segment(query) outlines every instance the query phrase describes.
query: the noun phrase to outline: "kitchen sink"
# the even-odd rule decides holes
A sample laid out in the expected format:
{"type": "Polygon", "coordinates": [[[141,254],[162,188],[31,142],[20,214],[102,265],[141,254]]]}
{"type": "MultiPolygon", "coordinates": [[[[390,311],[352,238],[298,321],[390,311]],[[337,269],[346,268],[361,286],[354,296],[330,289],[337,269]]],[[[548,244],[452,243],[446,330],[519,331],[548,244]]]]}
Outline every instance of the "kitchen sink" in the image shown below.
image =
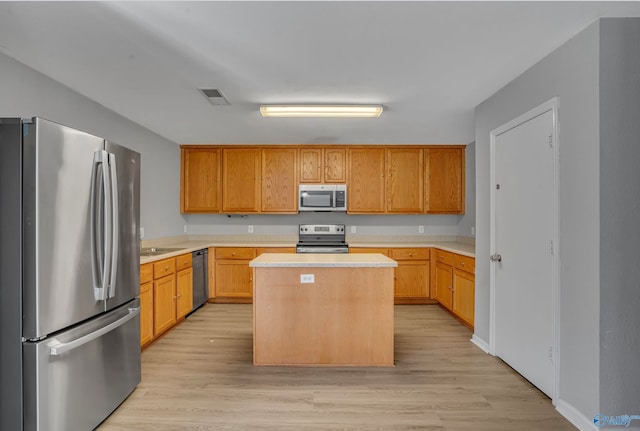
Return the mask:
{"type": "Polygon", "coordinates": [[[185,248],[179,247],[143,247],[140,251],[140,257],[146,257],[155,256],[176,251],[185,250],[185,248]]]}

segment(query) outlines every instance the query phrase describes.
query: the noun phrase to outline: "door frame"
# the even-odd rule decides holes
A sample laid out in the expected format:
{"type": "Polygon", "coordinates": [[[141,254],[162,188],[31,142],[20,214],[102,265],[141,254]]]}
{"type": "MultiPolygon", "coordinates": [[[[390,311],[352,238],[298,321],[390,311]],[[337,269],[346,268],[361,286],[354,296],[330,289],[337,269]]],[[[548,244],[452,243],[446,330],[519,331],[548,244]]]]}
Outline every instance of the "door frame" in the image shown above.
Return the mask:
{"type": "MultiPolygon", "coordinates": [[[[559,275],[560,263],[560,238],[559,234],[560,218],[559,193],[559,155],[558,118],[559,98],[557,96],[495,129],[490,132],[490,255],[497,253],[496,246],[496,216],[495,212],[496,198],[495,186],[496,154],[496,138],[500,135],[521,125],[526,122],[552,110],[552,133],[551,140],[553,151],[553,226],[552,239],[553,243],[551,276],[552,280],[553,352],[553,377],[552,402],[555,406],[559,393],[560,347],[560,279],[559,275]]],[[[495,314],[496,310],[496,294],[495,290],[496,270],[496,264],[490,263],[490,328],[489,351],[491,355],[496,356],[495,342],[496,332],[495,314]]]]}

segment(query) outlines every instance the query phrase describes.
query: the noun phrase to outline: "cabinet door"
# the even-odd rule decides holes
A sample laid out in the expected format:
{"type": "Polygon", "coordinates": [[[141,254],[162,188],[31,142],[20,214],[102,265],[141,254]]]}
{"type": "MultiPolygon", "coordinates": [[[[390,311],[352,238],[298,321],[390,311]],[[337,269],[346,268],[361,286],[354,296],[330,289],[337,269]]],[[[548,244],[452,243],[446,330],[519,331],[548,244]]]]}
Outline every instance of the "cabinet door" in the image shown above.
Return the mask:
{"type": "Polygon", "coordinates": [[[451,310],[452,306],[452,297],[453,275],[453,268],[440,262],[436,262],[435,267],[435,299],[443,305],[447,309],[451,310]]]}
{"type": "Polygon", "coordinates": [[[215,280],[216,298],[252,298],[252,270],[249,266],[249,260],[223,260],[221,261],[216,261],[215,270],[215,280]]]}
{"type": "Polygon", "coordinates": [[[320,183],[323,181],[322,176],[323,171],[322,150],[321,148],[302,148],[300,151],[300,183],[320,183]]]}
{"type": "Polygon", "coordinates": [[[384,197],[385,193],[385,152],[384,148],[370,148],[366,149],[356,148],[349,148],[348,153],[349,162],[348,165],[348,187],[347,191],[348,195],[348,213],[383,213],[385,209],[384,197]]]}
{"type": "Polygon", "coordinates": [[[427,213],[445,213],[460,214],[464,213],[465,187],[465,171],[464,148],[431,148],[425,150],[426,186],[425,200],[427,213]]]}
{"type": "Polygon", "coordinates": [[[323,172],[324,176],[323,182],[328,183],[346,183],[347,178],[346,177],[346,148],[324,148],[323,152],[324,166],[323,172]]]}
{"type": "Polygon", "coordinates": [[[140,337],[141,347],[152,341],[154,336],[153,331],[153,282],[148,282],[141,284],[140,291],[140,337]]]}
{"type": "Polygon", "coordinates": [[[202,149],[184,148],[181,151],[181,212],[186,213],[196,213],[200,212],[215,213],[220,211],[220,150],[216,148],[206,148],[202,149]]]}
{"type": "Polygon", "coordinates": [[[387,165],[386,191],[387,205],[386,212],[395,213],[424,213],[424,177],[423,150],[419,148],[401,148],[399,149],[387,149],[386,159],[387,165]]]}
{"type": "Polygon", "coordinates": [[[177,294],[176,303],[176,311],[177,319],[180,319],[192,310],[193,306],[193,271],[191,267],[177,272],[176,289],[177,294]]]}
{"type": "Polygon", "coordinates": [[[394,296],[399,299],[406,298],[413,298],[426,299],[429,295],[429,261],[410,260],[412,261],[399,261],[395,273],[394,296]]]}
{"type": "Polygon", "coordinates": [[[474,326],[475,282],[475,275],[455,269],[453,275],[453,300],[452,311],[464,321],[470,325],[474,326]]]}
{"type": "Polygon", "coordinates": [[[222,212],[227,213],[253,213],[258,212],[260,205],[261,186],[260,175],[260,156],[261,152],[259,148],[226,148],[222,150],[222,212]]]}
{"type": "Polygon", "coordinates": [[[297,182],[297,148],[271,148],[262,150],[262,182],[261,211],[271,213],[298,213],[297,197],[298,195],[297,182]]]}
{"type": "Polygon", "coordinates": [[[174,326],[176,322],[175,283],[175,273],[163,277],[155,280],[154,283],[154,305],[153,309],[154,329],[154,337],[156,337],[174,326]]]}

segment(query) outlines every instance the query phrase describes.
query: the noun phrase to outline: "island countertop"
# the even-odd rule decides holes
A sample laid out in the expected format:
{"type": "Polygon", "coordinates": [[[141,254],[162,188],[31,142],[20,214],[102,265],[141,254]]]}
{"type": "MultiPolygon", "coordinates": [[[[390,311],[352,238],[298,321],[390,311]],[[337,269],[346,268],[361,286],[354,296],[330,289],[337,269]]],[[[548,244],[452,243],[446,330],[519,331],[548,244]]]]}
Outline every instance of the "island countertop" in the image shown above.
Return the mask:
{"type": "Polygon", "coordinates": [[[325,254],[308,253],[298,254],[274,253],[264,253],[251,261],[249,265],[256,268],[261,267],[397,267],[397,262],[379,253],[365,254],[333,254],[329,253],[325,254]]]}

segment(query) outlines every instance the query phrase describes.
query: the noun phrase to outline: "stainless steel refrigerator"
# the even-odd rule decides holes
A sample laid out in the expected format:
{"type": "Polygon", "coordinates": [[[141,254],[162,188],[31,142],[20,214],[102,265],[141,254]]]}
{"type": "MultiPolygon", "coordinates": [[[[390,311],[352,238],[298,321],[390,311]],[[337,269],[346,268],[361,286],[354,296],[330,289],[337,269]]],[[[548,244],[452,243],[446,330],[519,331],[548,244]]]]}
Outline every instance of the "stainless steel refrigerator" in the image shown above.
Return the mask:
{"type": "Polygon", "coordinates": [[[135,389],[141,378],[140,354],[139,287],[139,197],[140,155],[128,149],[83,132],[39,118],[27,119],[0,119],[0,430],[82,431],[94,429],[135,389]]]}

